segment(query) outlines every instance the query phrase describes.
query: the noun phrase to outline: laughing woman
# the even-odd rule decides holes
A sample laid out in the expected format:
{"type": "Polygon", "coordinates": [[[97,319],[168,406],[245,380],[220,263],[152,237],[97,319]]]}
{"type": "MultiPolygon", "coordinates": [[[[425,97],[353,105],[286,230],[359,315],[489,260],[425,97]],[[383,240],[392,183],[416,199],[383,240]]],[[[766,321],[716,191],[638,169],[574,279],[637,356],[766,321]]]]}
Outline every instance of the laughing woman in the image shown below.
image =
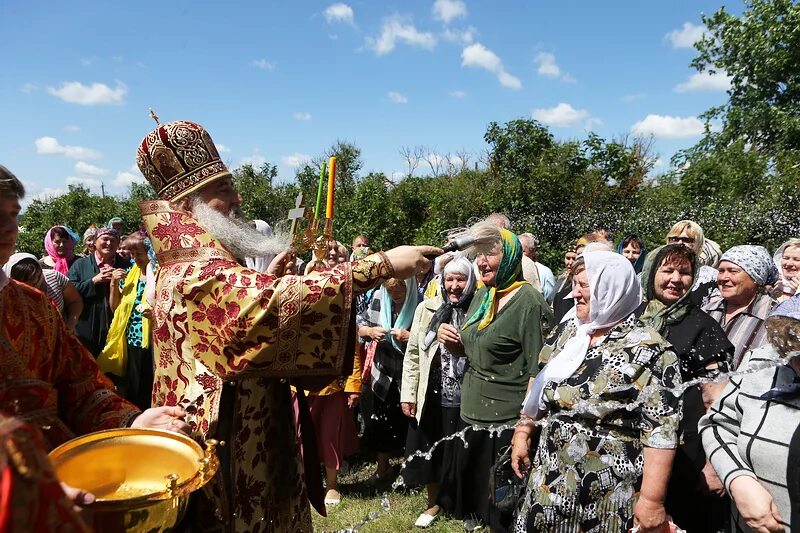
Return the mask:
{"type": "MultiPolygon", "coordinates": [[[[734,348],[717,322],[691,302],[690,291],[699,270],[694,250],[680,244],[671,244],[658,248],[647,255],[643,268],[642,285],[646,302],[637,311],[643,323],[653,328],[671,344],[678,358],[683,382],[701,378],[713,379],[720,373],[728,371],[732,361],[734,348]]],[[[697,425],[707,408],[718,396],[725,384],[709,382],[686,389],[683,396],[682,418],[679,426],[681,443],[677,449],[666,499],[666,508],[676,524],[688,531],[718,531],[725,526],[728,502],[724,497],[724,488],[706,459],[697,425]]]]}
{"type": "Polygon", "coordinates": [[[474,234],[489,235],[494,245],[477,256],[476,264],[483,287],[477,292],[467,313],[465,325],[459,330],[448,324],[439,327],[439,342],[447,348],[462,346],[468,361],[462,383],[459,430],[476,425],[480,430],[467,430],[464,437],[465,444],[456,446],[439,494],[438,503],[448,513],[465,522],[465,529],[476,530],[483,523],[495,531],[506,531],[511,518],[490,507],[488,499],[489,473],[491,467],[511,441],[512,430],[487,431],[511,423],[517,418],[518,407],[524,398],[528,377],[535,372],[537,356],[542,346],[543,325],[549,323],[552,317],[544,297],[522,278],[522,248],[517,235],[488,223],[480,223],[469,230],[474,234]]]}
{"type": "MultiPolygon", "coordinates": [[[[475,291],[476,280],[472,263],[463,256],[458,256],[447,263],[439,277],[439,285],[444,289],[443,299],[438,297],[425,300],[417,307],[403,364],[403,377],[401,389],[401,406],[405,415],[411,419],[406,445],[406,456],[428,452],[437,441],[454,433],[458,425],[461,396],[461,382],[466,361],[462,345],[446,347],[438,342],[437,335],[440,326],[447,324],[459,331],[465,320],[465,313],[471,302],[475,291]]],[[[450,441],[438,443],[431,458],[415,458],[408,461],[402,473],[405,486],[427,485],[428,509],[420,515],[415,525],[419,527],[428,527],[437,517],[440,511],[436,502],[444,457],[450,454],[452,446],[450,441]]]]}

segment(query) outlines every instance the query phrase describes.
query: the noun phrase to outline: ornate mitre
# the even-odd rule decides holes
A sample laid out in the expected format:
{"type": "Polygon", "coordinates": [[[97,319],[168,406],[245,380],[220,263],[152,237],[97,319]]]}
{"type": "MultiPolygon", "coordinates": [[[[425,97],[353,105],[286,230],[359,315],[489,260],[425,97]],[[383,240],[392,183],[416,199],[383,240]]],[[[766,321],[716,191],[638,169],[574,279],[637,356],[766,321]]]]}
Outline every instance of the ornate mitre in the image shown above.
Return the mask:
{"type": "Polygon", "coordinates": [[[137,151],[137,164],[143,175],[153,187],[160,198],[170,201],[176,201],[212,182],[232,175],[221,160],[219,154],[208,132],[200,125],[193,122],[179,120],[160,125],[143,139],[137,151]]]}

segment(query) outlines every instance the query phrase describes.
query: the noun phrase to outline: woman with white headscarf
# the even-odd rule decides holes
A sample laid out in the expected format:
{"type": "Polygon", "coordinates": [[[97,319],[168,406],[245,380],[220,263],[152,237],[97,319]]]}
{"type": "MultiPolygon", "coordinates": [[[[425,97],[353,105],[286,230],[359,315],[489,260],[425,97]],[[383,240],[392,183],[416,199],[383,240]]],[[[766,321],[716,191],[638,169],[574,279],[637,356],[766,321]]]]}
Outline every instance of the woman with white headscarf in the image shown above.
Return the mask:
{"type": "Polygon", "coordinates": [[[781,302],[800,292],[800,253],[800,238],[791,238],[780,246],[776,251],[773,257],[774,262],[779,273],[779,279],[772,291],[771,295],[776,301],[781,302]]]}
{"type": "MultiPolygon", "coordinates": [[[[459,331],[465,320],[465,314],[475,294],[476,280],[472,262],[459,254],[446,264],[439,276],[438,286],[442,288],[443,296],[424,300],[416,309],[404,360],[401,390],[401,406],[404,414],[411,419],[406,444],[406,457],[418,452],[428,452],[433,444],[457,431],[461,399],[461,382],[464,372],[466,360],[462,344],[448,347],[438,342],[437,333],[441,325],[448,324],[459,331]]],[[[428,509],[420,515],[415,525],[426,528],[439,516],[439,506],[435,505],[442,474],[443,457],[452,452],[447,442],[438,444],[431,459],[416,458],[407,462],[401,473],[406,486],[427,485],[428,509]]]]}
{"type": "Polygon", "coordinates": [[[664,498],[677,442],[677,429],[680,416],[680,399],[666,390],[682,384],[678,359],[666,341],[654,330],[643,325],[633,313],[641,303],[641,289],[631,263],[619,254],[603,251],[585,252],[573,266],[573,296],[576,302],[572,317],[562,323],[538,356],[541,370],[531,383],[512,442],[512,467],[520,478],[530,469],[526,490],[515,517],[514,532],[553,531],[564,533],[599,530],[622,533],[637,524],[641,533],[660,531],[667,521],[664,498]],[[547,416],[536,450],[530,450],[533,421],[547,416]]]}

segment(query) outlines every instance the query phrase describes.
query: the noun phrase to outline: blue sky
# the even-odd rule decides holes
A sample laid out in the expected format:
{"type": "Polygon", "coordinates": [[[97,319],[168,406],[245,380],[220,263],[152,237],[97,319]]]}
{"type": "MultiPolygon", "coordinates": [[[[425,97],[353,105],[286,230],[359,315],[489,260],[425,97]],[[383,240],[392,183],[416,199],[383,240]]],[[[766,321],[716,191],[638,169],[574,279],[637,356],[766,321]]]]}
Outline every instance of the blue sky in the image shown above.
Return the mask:
{"type": "MultiPolygon", "coordinates": [[[[147,111],[152,106],[163,121],[188,118],[207,127],[229,165],[267,161],[279,164],[280,179],[291,179],[299,161],[322,154],[338,138],[356,143],[362,150],[365,172],[401,173],[407,168],[399,151],[402,146],[424,146],[433,154],[468,152],[473,162],[486,147],[482,139],[488,122],[534,117],[547,124],[559,139],[584,138],[588,129],[608,138],[631,132],[654,135],[656,149],[665,163],[674,152],[697,142],[701,127],[696,115],[726,100],[727,77],[698,75],[688,65],[695,54],[691,44],[703,31],[699,14],[717,11],[720,1],[627,2],[560,2],[451,0],[392,2],[353,0],[345,2],[170,1],[157,3],[5,0],[0,3],[0,70],[3,74],[0,92],[5,127],[0,128],[0,161],[18,175],[29,188],[29,198],[64,191],[68,183],[83,183],[97,191],[102,181],[107,193],[120,194],[131,180],[142,179],[134,165],[135,150],[142,137],[155,126],[147,111]]],[[[726,7],[737,14],[742,8],[738,1],[726,7]]]]}

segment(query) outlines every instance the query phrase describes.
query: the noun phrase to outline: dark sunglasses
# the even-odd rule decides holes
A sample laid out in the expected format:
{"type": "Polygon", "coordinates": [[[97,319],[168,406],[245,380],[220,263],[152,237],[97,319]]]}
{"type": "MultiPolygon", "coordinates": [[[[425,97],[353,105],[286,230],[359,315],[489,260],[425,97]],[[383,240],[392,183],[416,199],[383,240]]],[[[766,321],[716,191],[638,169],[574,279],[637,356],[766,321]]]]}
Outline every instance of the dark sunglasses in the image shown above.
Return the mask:
{"type": "Polygon", "coordinates": [[[677,243],[690,244],[695,242],[695,239],[690,237],[677,237],[673,236],[675,237],[668,237],[668,243],[677,243]]]}

